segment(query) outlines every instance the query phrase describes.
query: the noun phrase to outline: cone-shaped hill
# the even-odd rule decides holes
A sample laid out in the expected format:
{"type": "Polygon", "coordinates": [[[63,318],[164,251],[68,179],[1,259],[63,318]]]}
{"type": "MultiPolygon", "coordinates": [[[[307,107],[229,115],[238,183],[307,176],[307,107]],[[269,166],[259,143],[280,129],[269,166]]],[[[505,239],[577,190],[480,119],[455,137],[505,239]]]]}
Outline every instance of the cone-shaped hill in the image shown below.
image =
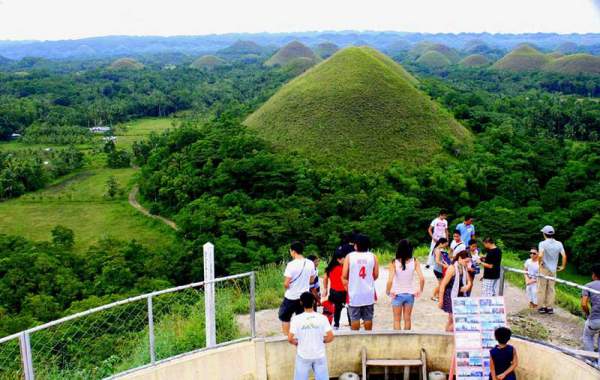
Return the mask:
{"type": "Polygon", "coordinates": [[[565,74],[578,74],[582,73],[591,74],[600,74],[600,57],[581,53],[583,54],[576,54],[564,56],[556,59],[544,66],[545,71],[555,72],[565,74]]]}
{"type": "Polygon", "coordinates": [[[476,67],[483,66],[487,65],[490,62],[488,58],[483,55],[479,54],[473,54],[466,57],[462,60],[458,64],[465,67],[476,67]]]}
{"type": "Polygon", "coordinates": [[[317,55],[324,59],[325,59],[336,53],[339,49],[339,46],[333,43],[329,42],[325,42],[317,45],[314,50],[317,55]]]}
{"type": "Polygon", "coordinates": [[[526,44],[521,44],[521,45],[506,55],[492,66],[493,69],[515,71],[515,72],[534,71],[539,70],[552,59],[531,46],[526,44]]]}
{"type": "Polygon", "coordinates": [[[349,47],[335,54],[285,85],[260,108],[247,118],[245,124],[275,145],[278,149],[297,151],[326,166],[342,165],[351,168],[366,169],[381,168],[396,160],[412,165],[428,161],[434,154],[442,152],[442,141],[449,138],[467,145],[471,139],[470,133],[449,114],[415,87],[416,79],[390,58],[371,48],[365,47],[349,47]]]}
{"type": "Polygon", "coordinates": [[[144,68],[143,64],[132,58],[120,58],[111,63],[109,67],[110,69],[115,70],[139,70],[144,68]]]}
{"type": "Polygon", "coordinates": [[[416,62],[427,67],[432,68],[443,68],[448,66],[452,64],[452,63],[446,56],[439,52],[434,50],[429,50],[431,51],[427,51],[416,60],[416,62]]]}
{"type": "Polygon", "coordinates": [[[259,45],[252,41],[238,40],[233,44],[226,48],[219,50],[218,53],[219,55],[228,56],[240,56],[250,54],[255,54],[259,55],[262,54],[264,49],[259,45]]]}
{"type": "Polygon", "coordinates": [[[190,67],[197,69],[213,69],[220,66],[226,65],[226,61],[216,56],[212,55],[205,55],[200,57],[193,62],[190,67]]]}
{"type": "Polygon", "coordinates": [[[284,66],[289,63],[293,60],[300,58],[307,58],[312,60],[315,62],[319,61],[320,59],[310,48],[298,41],[292,41],[283,47],[278,51],[268,60],[265,63],[266,66],[284,66]]]}

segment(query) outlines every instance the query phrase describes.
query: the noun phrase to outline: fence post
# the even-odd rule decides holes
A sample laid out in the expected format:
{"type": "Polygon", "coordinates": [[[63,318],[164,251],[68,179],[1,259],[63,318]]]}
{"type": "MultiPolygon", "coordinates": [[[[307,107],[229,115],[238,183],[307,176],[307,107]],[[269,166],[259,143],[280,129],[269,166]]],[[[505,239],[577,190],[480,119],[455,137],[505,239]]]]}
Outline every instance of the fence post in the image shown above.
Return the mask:
{"type": "MultiPolygon", "coordinates": [[[[206,347],[212,347],[216,345],[216,333],[215,310],[215,286],[214,282],[209,282],[204,285],[205,295],[205,323],[206,343],[206,347]]],[[[204,281],[214,281],[214,245],[208,241],[203,247],[204,263],[204,281]]]]}
{"type": "Polygon", "coordinates": [[[20,349],[23,368],[24,376],[24,380],[34,380],[35,376],[34,375],[34,371],[32,361],[32,357],[29,333],[23,332],[19,337],[20,349]]]}
{"type": "Polygon", "coordinates": [[[255,280],[256,282],[255,272],[253,271],[250,276],[250,322],[251,334],[252,338],[256,338],[256,326],[255,313],[256,309],[255,288],[255,280]]]}
{"type": "Polygon", "coordinates": [[[498,294],[499,296],[503,296],[504,292],[505,281],[505,277],[506,273],[503,266],[500,267],[499,287],[498,294]]]}
{"type": "Polygon", "coordinates": [[[156,362],[155,339],[154,323],[153,312],[153,303],[152,296],[148,296],[147,301],[148,324],[149,332],[149,345],[150,361],[153,366],[156,362]]]}

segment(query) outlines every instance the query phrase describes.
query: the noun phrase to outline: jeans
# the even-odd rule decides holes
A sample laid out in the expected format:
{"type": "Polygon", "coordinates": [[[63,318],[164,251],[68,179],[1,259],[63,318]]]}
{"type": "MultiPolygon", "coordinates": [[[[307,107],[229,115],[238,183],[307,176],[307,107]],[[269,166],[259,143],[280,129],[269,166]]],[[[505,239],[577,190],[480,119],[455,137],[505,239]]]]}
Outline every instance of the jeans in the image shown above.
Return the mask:
{"type": "MultiPolygon", "coordinates": [[[[598,334],[598,344],[600,347],[600,319],[588,319],[585,324],[583,332],[583,339],[584,349],[587,351],[594,351],[594,339],[598,334]]],[[[599,351],[599,356],[597,365],[600,367],[600,348],[599,351]]]]}
{"type": "Polygon", "coordinates": [[[538,293],[537,287],[537,283],[533,283],[526,286],[526,292],[529,302],[530,302],[536,305],[538,304],[537,297],[537,291],[538,293]]]}
{"type": "Polygon", "coordinates": [[[294,380],[308,380],[311,369],[314,373],[315,380],[329,380],[328,366],[326,357],[311,360],[303,358],[298,355],[296,357],[294,380]]]}

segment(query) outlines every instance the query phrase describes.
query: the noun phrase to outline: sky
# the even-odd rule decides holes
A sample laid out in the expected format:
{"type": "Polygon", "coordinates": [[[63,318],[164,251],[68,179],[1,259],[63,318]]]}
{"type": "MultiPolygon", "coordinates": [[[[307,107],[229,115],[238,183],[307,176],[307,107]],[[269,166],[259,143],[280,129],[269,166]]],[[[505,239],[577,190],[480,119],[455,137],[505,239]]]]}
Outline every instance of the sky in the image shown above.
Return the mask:
{"type": "Polygon", "coordinates": [[[0,0],[0,40],[14,40],[33,39],[44,40],[73,39],[96,36],[117,35],[199,35],[238,32],[288,32],[338,30],[355,30],[429,32],[479,32],[502,33],[546,32],[565,33],[600,33],[600,0],[305,0],[299,1],[279,0],[0,0]]]}

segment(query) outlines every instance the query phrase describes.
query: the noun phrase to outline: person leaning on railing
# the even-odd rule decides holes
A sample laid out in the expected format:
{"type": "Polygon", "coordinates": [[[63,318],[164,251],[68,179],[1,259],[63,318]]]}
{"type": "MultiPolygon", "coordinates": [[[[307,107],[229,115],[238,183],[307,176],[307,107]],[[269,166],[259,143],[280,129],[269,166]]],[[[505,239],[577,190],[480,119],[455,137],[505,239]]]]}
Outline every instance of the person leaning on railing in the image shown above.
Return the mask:
{"type": "MultiPolygon", "coordinates": [[[[552,226],[546,225],[541,231],[544,237],[544,241],[540,242],[538,247],[539,255],[539,273],[545,276],[556,277],[557,273],[566,269],[567,259],[566,254],[562,243],[554,239],[555,230],[552,226]],[[562,256],[562,265],[558,267],[558,262],[559,256],[562,256]]],[[[538,281],[537,301],[539,306],[538,312],[542,314],[554,314],[553,309],[555,301],[555,281],[540,277],[538,281]]]]}
{"type": "MultiPolygon", "coordinates": [[[[600,350],[600,294],[595,294],[587,290],[582,290],[581,306],[583,311],[587,318],[584,328],[583,335],[583,339],[584,349],[587,351],[594,351],[594,339],[597,334],[598,338],[599,352],[600,350]]],[[[600,291],[600,264],[597,264],[592,267],[592,282],[586,284],[586,287],[600,291]]],[[[600,369],[600,351],[597,364],[600,369]]]]}

